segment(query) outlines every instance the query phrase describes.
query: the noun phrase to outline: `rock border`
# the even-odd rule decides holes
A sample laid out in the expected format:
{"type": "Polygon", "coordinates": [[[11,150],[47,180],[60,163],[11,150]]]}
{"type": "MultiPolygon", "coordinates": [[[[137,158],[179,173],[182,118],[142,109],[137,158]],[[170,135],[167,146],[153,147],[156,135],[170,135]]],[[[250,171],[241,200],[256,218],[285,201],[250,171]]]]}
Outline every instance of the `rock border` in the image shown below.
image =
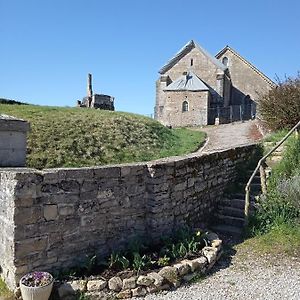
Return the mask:
{"type": "Polygon", "coordinates": [[[117,299],[127,299],[133,297],[142,297],[149,293],[153,293],[178,288],[182,283],[186,283],[192,280],[198,275],[203,275],[209,271],[220,257],[222,253],[222,241],[217,234],[211,232],[207,234],[207,238],[211,246],[204,247],[201,251],[199,257],[191,260],[185,259],[172,265],[163,267],[157,272],[150,271],[145,275],[134,276],[122,280],[119,276],[115,276],[107,280],[100,278],[92,278],[84,280],[76,280],[60,284],[57,288],[58,295],[60,300],[66,300],[73,299],[72,296],[79,292],[83,293],[93,299],[97,299],[101,298],[106,299],[113,297],[117,299]]]}

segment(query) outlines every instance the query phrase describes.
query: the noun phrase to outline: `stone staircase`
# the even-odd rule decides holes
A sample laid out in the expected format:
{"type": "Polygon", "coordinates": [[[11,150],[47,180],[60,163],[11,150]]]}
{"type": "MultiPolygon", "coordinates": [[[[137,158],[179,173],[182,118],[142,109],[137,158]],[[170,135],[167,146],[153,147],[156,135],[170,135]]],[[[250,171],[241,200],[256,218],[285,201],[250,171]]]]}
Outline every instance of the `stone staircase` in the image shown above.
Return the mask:
{"type": "MultiPolygon", "coordinates": [[[[249,178],[252,174],[254,170],[249,170],[246,175],[244,180],[240,179],[235,186],[235,192],[225,194],[222,200],[218,205],[217,212],[215,216],[216,223],[211,228],[219,233],[221,233],[233,236],[234,235],[241,235],[243,231],[244,221],[245,193],[245,187],[249,178]]],[[[251,190],[250,203],[250,213],[254,213],[256,199],[261,193],[261,187],[260,176],[258,172],[252,182],[250,186],[251,190]]],[[[271,168],[282,159],[283,152],[285,147],[281,146],[270,156],[266,162],[267,166],[266,171],[267,175],[271,173],[271,168]]],[[[275,144],[266,142],[264,145],[265,149],[268,151],[275,146],[275,144]]]]}
{"type": "MultiPolygon", "coordinates": [[[[217,232],[232,235],[238,235],[242,234],[244,223],[244,218],[245,196],[244,189],[247,183],[243,180],[244,181],[237,182],[237,188],[238,192],[230,193],[224,195],[224,197],[218,206],[216,217],[217,222],[212,228],[217,232]]],[[[250,208],[250,212],[254,212],[255,202],[255,197],[259,195],[261,192],[260,178],[259,175],[256,175],[251,186],[252,195],[251,196],[250,208]]],[[[249,171],[249,178],[253,171],[249,171]]]]}

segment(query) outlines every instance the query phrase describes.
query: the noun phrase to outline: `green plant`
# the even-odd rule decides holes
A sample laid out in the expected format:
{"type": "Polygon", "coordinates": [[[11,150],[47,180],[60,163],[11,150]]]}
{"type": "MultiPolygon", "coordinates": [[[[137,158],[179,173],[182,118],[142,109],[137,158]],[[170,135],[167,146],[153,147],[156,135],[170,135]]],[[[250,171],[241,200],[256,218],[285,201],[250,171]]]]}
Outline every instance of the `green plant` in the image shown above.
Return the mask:
{"type": "Polygon", "coordinates": [[[163,267],[163,266],[167,266],[168,265],[170,261],[170,257],[167,257],[165,254],[164,256],[159,258],[157,262],[158,266],[163,267]]]}
{"type": "Polygon", "coordinates": [[[115,252],[113,252],[110,256],[109,260],[108,265],[109,268],[122,269],[122,270],[126,269],[130,266],[130,262],[126,257],[119,253],[115,252]]]}
{"type": "Polygon", "coordinates": [[[5,283],[2,279],[1,277],[0,280],[0,299],[2,299],[2,296],[5,300],[7,296],[8,299],[11,299],[8,297],[13,297],[13,293],[8,289],[5,283]]]}
{"type": "Polygon", "coordinates": [[[297,221],[300,217],[300,142],[297,138],[292,138],[288,141],[288,145],[282,160],[273,170],[271,177],[268,181],[268,187],[267,194],[260,197],[258,203],[258,207],[255,214],[251,217],[250,221],[249,234],[252,235],[264,234],[270,231],[275,227],[297,221]]]}
{"type": "Polygon", "coordinates": [[[133,260],[132,265],[133,269],[137,271],[137,273],[138,273],[147,266],[149,266],[151,263],[151,258],[149,256],[145,255],[141,256],[140,253],[136,252],[134,252],[133,255],[133,260]]]}
{"type": "Polygon", "coordinates": [[[87,256],[86,260],[82,267],[85,273],[89,275],[91,274],[93,270],[97,265],[97,256],[95,255],[91,255],[93,256],[87,256]]]}
{"type": "Polygon", "coordinates": [[[84,292],[77,292],[76,296],[75,294],[76,300],[89,300],[91,299],[87,294],[86,296],[84,292]]]}
{"type": "Polygon", "coordinates": [[[296,78],[287,78],[283,81],[277,80],[278,85],[270,90],[267,94],[261,96],[259,100],[259,108],[260,114],[262,118],[267,124],[273,130],[285,128],[290,128],[298,122],[300,118],[300,74],[298,74],[296,78]]]}

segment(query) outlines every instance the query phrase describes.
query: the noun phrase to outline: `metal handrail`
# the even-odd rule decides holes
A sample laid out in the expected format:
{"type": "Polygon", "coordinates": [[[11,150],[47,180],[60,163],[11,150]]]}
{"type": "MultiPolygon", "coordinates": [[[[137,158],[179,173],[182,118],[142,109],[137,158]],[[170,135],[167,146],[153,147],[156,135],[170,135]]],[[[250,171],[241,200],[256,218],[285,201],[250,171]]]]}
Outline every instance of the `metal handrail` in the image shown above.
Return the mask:
{"type": "Polygon", "coordinates": [[[277,149],[291,136],[294,131],[297,133],[298,126],[299,128],[300,126],[300,120],[285,136],[280,142],[265,155],[259,160],[257,165],[246,185],[245,190],[246,194],[245,195],[245,205],[244,210],[245,220],[245,224],[244,222],[245,228],[248,224],[249,218],[250,198],[250,186],[258,170],[260,170],[261,184],[263,193],[266,193],[266,177],[265,170],[263,166],[264,163],[267,158],[277,149]]]}

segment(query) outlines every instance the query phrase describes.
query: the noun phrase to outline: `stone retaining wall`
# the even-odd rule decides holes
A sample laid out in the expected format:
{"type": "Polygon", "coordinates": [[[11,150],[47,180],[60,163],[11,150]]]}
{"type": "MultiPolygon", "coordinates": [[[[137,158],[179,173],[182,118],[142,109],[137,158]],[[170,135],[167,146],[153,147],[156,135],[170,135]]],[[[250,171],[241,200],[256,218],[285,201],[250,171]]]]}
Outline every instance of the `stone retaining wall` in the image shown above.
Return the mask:
{"type": "Polygon", "coordinates": [[[236,166],[243,163],[256,153],[256,145],[247,146],[204,155],[196,154],[143,163],[89,168],[67,169],[51,169],[40,171],[32,169],[0,169],[0,225],[2,229],[0,233],[0,264],[3,271],[3,276],[10,287],[14,288],[22,275],[33,270],[51,270],[71,267],[86,259],[86,255],[95,254],[103,257],[113,250],[126,247],[130,240],[137,236],[154,241],[170,234],[177,228],[185,224],[190,226],[205,227],[213,220],[213,213],[228,184],[234,182],[236,175],[236,166]]]}

